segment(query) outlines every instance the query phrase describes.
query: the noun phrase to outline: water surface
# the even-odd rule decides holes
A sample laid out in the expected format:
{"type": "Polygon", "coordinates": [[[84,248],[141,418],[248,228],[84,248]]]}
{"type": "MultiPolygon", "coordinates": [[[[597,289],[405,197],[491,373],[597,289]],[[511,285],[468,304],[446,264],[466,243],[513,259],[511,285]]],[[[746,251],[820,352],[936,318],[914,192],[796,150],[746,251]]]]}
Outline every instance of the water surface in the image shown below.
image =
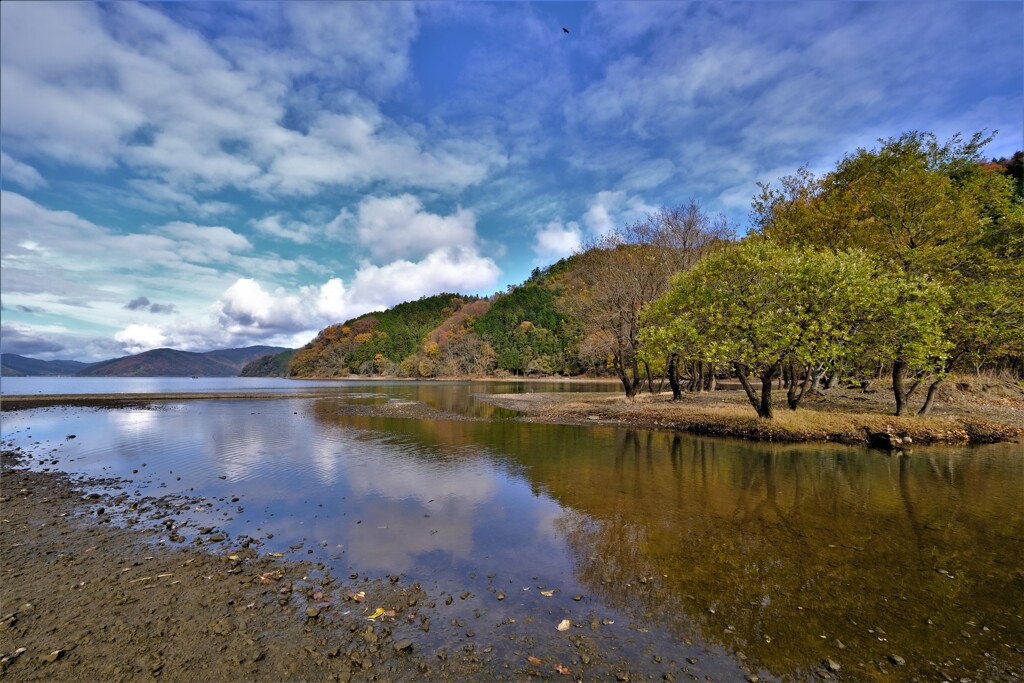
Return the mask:
{"type": "Polygon", "coordinates": [[[4,442],[53,454],[48,466],[75,473],[123,477],[141,494],[203,495],[210,502],[185,514],[192,527],[207,525],[265,540],[262,550],[325,563],[337,577],[394,575],[455,599],[428,634],[417,635],[427,647],[444,647],[468,636],[512,663],[525,657],[523,648],[496,639],[499,632],[544,639],[553,649],[577,632],[604,639],[610,652],[647,677],[689,672],[723,681],[742,677],[742,666],[766,679],[815,680],[829,658],[842,665],[837,677],[850,679],[1009,680],[1024,669],[1024,460],[1019,443],[985,447],[919,449],[906,458],[858,448],[827,445],[778,446],[609,427],[530,424],[506,419],[423,420],[354,416],[343,408],[352,401],[419,401],[463,416],[490,417],[474,393],[515,390],[518,385],[458,383],[366,383],[329,396],[261,401],[181,402],[150,409],[40,409],[3,414],[4,442]],[[581,627],[565,635],[553,628],[564,617],[581,627]]]}

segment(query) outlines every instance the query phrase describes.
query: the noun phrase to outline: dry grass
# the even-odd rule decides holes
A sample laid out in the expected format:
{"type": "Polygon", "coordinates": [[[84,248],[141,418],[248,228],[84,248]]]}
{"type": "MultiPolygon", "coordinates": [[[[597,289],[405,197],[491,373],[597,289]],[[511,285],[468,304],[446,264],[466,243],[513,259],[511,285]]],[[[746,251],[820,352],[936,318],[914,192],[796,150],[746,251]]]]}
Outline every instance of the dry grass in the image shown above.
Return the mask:
{"type": "Polygon", "coordinates": [[[782,392],[778,392],[774,419],[759,419],[741,390],[729,389],[703,394],[685,394],[682,401],[672,401],[669,394],[643,394],[631,400],[621,395],[597,394],[530,394],[493,397],[494,403],[526,413],[529,420],[580,423],[608,423],[768,441],[800,442],[805,441],[828,441],[853,444],[866,443],[871,432],[886,432],[903,437],[910,436],[915,443],[985,443],[1017,440],[1024,434],[1024,388],[991,378],[953,382],[942,394],[932,417],[894,416],[891,396],[880,391],[867,393],[860,390],[836,389],[807,401],[796,412],[787,409],[782,392]]]}

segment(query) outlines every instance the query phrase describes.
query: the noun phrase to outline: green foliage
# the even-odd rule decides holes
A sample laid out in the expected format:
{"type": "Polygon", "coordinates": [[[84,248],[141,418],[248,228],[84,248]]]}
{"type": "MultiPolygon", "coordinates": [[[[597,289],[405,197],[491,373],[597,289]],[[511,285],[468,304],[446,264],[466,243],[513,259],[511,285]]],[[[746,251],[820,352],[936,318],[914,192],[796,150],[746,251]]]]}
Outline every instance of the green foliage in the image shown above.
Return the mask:
{"type": "Polygon", "coordinates": [[[400,304],[386,311],[366,315],[324,329],[314,340],[296,352],[290,366],[290,375],[298,377],[321,377],[344,376],[351,373],[370,372],[382,367],[395,368],[408,356],[416,352],[425,335],[460,308],[467,300],[475,302],[476,298],[446,293],[400,304]]]}
{"type": "MultiPolygon", "coordinates": [[[[648,354],[678,353],[682,359],[729,364],[744,378],[749,373],[770,386],[771,377],[787,362],[806,366],[818,360],[901,356],[920,364],[941,355],[946,345],[936,324],[946,297],[944,289],[924,278],[896,278],[886,274],[862,251],[834,252],[807,247],[783,247],[765,239],[754,238],[705,258],[691,270],[676,276],[670,291],[643,312],[646,325],[640,336],[648,354]]],[[[770,405],[750,397],[761,416],[770,417],[770,405]]]]}
{"type": "Polygon", "coordinates": [[[1004,355],[1021,354],[1024,323],[1024,203],[1007,160],[1006,166],[985,162],[980,152],[991,139],[978,132],[966,141],[957,136],[942,144],[932,134],[913,132],[883,141],[878,149],[859,149],[838,163],[835,170],[818,179],[805,171],[783,179],[777,189],[765,185],[753,204],[753,220],[761,233],[784,245],[809,245],[830,249],[861,248],[890,273],[903,279],[924,276],[942,285],[950,295],[935,325],[951,344],[945,359],[925,358],[918,371],[938,366],[942,375],[958,363],[978,365],[1004,355]]]}
{"type": "Polygon", "coordinates": [[[270,354],[262,356],[246,364],[240,372],[240,376],[247,377],[287,377],[289,373],[289,365],[296,352],[293,350],[288,350],[275,354],[270,354]]]}
{"type": "Polygon", "coordinates": [[[557,306],[560,290],[560,281],[547,273],[565,264],[564,259],[544,273],[536,272],[534,277],[507,293],[496,297],[487,313],[476,320],[472,328],[493,350],[496,356],[496,368],[513,374],[544,373],[577,374],[579,370],[573,351],[578,335],[577,327],[557,306]]]}

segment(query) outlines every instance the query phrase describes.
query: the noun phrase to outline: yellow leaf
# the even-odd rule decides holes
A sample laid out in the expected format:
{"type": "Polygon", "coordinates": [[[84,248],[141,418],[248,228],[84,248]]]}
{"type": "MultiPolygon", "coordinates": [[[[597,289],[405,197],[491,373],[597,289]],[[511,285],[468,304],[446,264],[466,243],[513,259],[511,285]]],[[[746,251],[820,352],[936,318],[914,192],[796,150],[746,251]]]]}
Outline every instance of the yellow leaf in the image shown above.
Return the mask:
{"type": "Polygon", "coordinates": [[[385,614],[385,610],[381,607],[377,607],[373,614],[368,617],[369,620],[375,620],[385,614]]]}

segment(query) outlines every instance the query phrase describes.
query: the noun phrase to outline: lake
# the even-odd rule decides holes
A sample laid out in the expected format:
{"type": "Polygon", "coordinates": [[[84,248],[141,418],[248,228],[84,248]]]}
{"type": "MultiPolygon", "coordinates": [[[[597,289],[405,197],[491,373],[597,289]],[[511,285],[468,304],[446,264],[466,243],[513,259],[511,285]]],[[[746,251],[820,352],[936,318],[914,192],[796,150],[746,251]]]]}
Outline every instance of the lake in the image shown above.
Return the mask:
{"type": "Polygon", "coordinates": [[[552,651],[572,653],[571,633],[558,633],[553,626],[568,617],[643,675],[659,679],[665,670],[739,681],[748,669],[766,680],[815,680],[827,674],[851,680],[1011,680],[1024,674],[1024,467],[1021,444],[919,448],[907,457],[845,446],[759,444],[645,430],[524,423],[478,399],[477,394],[525,391],[615,391],[613,384],[493,382],[303,382],[219,378],[215,380],[3,378],[2,393],[84,393],[255,390],[286,394],[269,401],[226,400],[164,403],[148,409],[44,408],[3,413],[3,444],[53,454],[44,466],[76,474],[126,479],[132,494],[205,496],[206,503],[188,508],[186,531],[206,525],[265,541],[259,550],[322,563],[337,577],[398,575],[434,594],[455,596],[428,632],[415,635],[422,648],[453,647],[468,638],[493,647],[496,661],[522,659],[515,638],[497,638],[494,632],[544,640],[552,651]],[[415,401],[451,414],[451,419],[399,419],[350,410],[355,405],[415,401]],[[829,659],[840,671],[825,671],[829,659]]]}

